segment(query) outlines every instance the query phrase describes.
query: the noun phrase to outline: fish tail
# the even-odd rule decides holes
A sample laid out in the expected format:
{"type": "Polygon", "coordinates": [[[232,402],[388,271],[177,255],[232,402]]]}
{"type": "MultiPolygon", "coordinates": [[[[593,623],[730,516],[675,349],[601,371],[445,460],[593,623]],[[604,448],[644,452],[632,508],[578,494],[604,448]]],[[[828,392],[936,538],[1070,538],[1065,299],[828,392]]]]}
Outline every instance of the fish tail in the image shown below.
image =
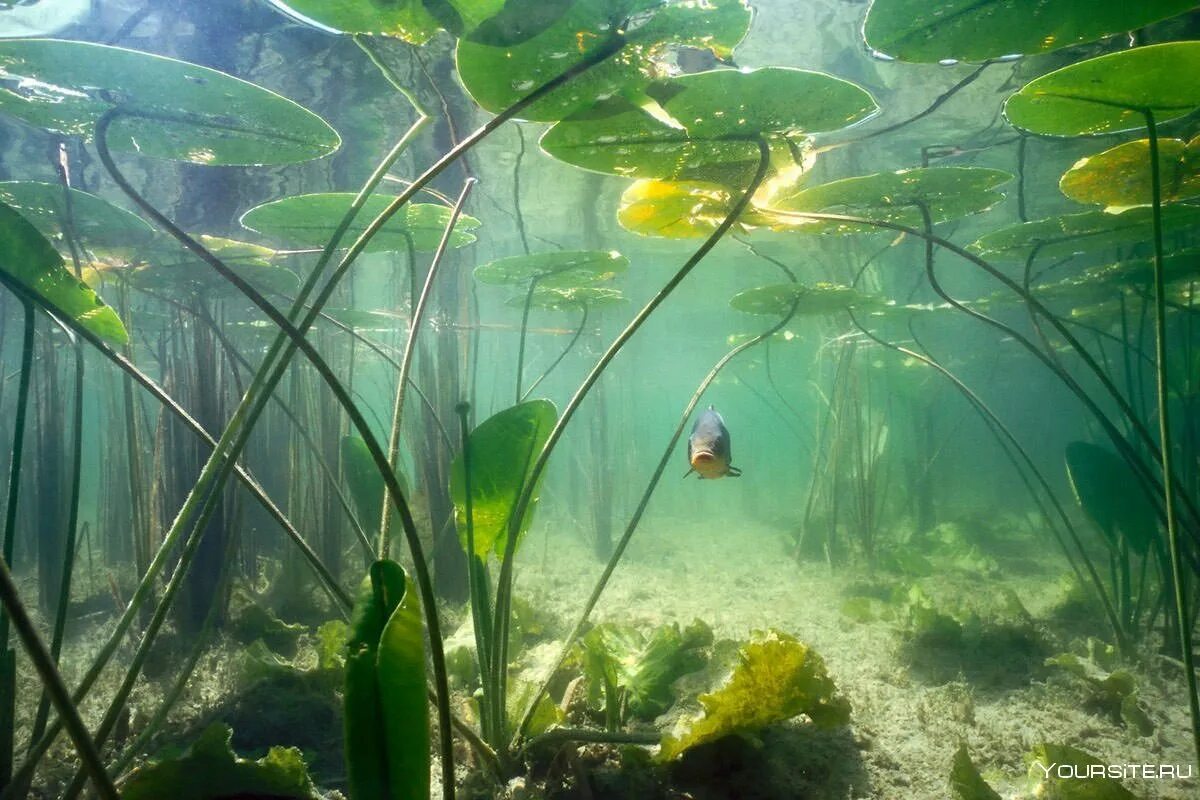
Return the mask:
{"type": "Polygon", "coordinates": [[[742,470],[736,467],[730,466],[726,474],[730,477],[742,477],[742,470]]]}

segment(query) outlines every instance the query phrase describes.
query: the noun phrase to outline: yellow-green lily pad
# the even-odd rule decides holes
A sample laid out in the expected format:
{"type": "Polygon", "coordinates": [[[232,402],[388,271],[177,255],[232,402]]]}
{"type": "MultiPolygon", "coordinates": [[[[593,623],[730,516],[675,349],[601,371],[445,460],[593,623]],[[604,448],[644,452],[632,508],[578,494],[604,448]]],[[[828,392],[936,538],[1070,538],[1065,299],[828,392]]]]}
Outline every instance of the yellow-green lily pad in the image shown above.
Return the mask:
{"type": "MultiPolygon", "coordinates": [[[[640,235],[674,239],[701,238],[710,235],[723,221],[730,212],[737,199],[729,189],[719,184],[699,181],[681,181],[677,182],[642,179],[634,182],[623,192],[618,212],[618,222],[625,229],[640,235]]],[[[772,221],[761,216],[752,208],[747,208],[738,220],[744,226],[751,227],[772,225],[772,221]]]]}
{"type": "MultiPolygon", "coordinates": [[[[1026,258],[1033,248],[1037,246],[1039,258],[1058,259],[1080,253],[1121,246],[1149,243],[1152,235],[1151,208],[1139,207],[1117,214],[1095,211],[1053,217],[1013,225],[982,236],[967,248],[973,252],[986,258],[1005,260],[1026,258]]],[[[1167,236],[1194,231],[1200,224],[1200,207],[1177,204],[1162,208],[1163,231],[1167,236]]]]}
{"type": "Polygon", "coordinates": [[[810,285],[791,283],[770,285],[753,288],[738,293],[729,301],[732,307],[742,312],[760,315],[779,316],[789,313],[795,303],[795,315],[828,315],[840,313],[855,307],[872,307],[882,303],[879,299],[862,293],[850,287],[826,282],[820,282],[810,285]]]}
{"type": "MultiPolygon", "coordinates": [[[[1142,139],[1122,144],[1078,161],[1062,176],[1059,186],[1064,195],[1079,202],[1105,205],[1108,212],[1119,212],[1127,208],[1152,204],[1149,139],[1142,139]]],[[[1162,203],[1200,196],[1200,135],[1189,142],[1172,138],[1159,139],[1159,175],[1162,203]]]]}
{"type": "Polygon", "coordinates": [[[503,258],[477,267],[474,272],[475,278],[483,283],[495,285],[511,285],[526,284],[533,280],[537,280],[539,287],[564,289],[585,286],[611,280],[628,268],[628,259],[616,251],[552,251],[503,258]]]}
{"type": "MultiPolygon", "coordinates": [[[[146,242],[156,234],[153,227],[139,216],[90,193],[70,189],[73,231],[82,246],[91,249],[99,248],[126,249],[146,242]]],[[[17,210],[45,236],[65,250],[67,246],[63,232],[66,221],[66,204],[63,187],[59,184],[30,181],[0,181],[0,201],[17,210]]]]}
{"type": "MultiPolygon", "coordinates": [[[[628,302],[623,293],[618,289],[606,287],[586,286],[563,288],[538,286],[534,291],[529,300],[531,307],[553,311],[570,311],[577,310],[582,306],[592,309],[620,305],[628,302]]],[[[526,295],[520,295],[506,300],[506,306],[523,308],[526,301],[526,295]]]]}

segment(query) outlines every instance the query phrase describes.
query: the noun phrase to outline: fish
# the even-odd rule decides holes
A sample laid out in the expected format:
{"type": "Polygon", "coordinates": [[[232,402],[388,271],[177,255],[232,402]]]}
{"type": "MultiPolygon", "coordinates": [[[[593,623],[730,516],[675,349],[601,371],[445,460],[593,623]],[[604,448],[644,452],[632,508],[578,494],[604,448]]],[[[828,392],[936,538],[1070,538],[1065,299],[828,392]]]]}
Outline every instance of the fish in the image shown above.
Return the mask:
{"type": "Polygon", "coordinates": [[[702,479],[718,479],[724,477],[741,477],[742,471],[731,464],[730,434],[720,415],[711,404],[697,419],[688,438],[688,459],[690,467],[684,478],[694,472],[702,479]]]}

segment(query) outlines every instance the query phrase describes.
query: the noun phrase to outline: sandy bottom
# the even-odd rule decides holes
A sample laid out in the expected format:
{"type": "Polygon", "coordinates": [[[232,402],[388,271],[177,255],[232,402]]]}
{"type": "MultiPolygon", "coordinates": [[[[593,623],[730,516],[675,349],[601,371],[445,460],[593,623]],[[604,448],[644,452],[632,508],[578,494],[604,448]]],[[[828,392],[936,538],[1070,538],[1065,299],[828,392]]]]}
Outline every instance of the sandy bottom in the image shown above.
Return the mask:
{"type": "MultiPolygon", "coordinates": [[[[902,656],[903,637],[898,622],[853,622],[840,613],[847,586],[865,576],[815,563],[799,564],[787,554],[782,533],[771,528],[740,525],[736,532],[700,523],[679,524],[646,518],[595,611],[594,620],[657,624],[674,621],[685,625],[697,616],[710,624],[718,637],[744,638],[753,630],[774,627],[788,632],[817,649],[853,709],[849,731],[806,731],[801,752],[783,752],[786,762],[770,779],[784,782],[779,797],[915,799],[949,797],[948,780],[952,755],[964,741],[975,763],[993,787],[1005,797],[1030,797],[1025,754],[1038,742],[1069,744],[1113,764],[1192,764],[1187,707],[1180,671],[1158,660],[1159,668],[1137,668],[1140,699],[1157,726],[1146,738],[1105,717],[1083,710],[1084,687],[1058,670],[1038,670],[1038,675],[1013,687],[976,686],[960,673],[943,680],[916,675],[902,656]]],[[[518,575],[518,593],[572,621],[601,569],[589,546],[569,536],[556,537],[548,560],[538,531],[526,545],[518,575]]],[[[1064,642],[1041,623],[1063,595],[1055,572],[1011,577],[1007,569],[994,578],[940,575],[920,580],[942,592],[968,597],[996,595],[1005,585],[1014,591],[1057,653],[1064,642]]],[[[1125,780],[1125,786],[1144,798],[1190,798],[1200,796],[1196,780],[1125,780]]]]}

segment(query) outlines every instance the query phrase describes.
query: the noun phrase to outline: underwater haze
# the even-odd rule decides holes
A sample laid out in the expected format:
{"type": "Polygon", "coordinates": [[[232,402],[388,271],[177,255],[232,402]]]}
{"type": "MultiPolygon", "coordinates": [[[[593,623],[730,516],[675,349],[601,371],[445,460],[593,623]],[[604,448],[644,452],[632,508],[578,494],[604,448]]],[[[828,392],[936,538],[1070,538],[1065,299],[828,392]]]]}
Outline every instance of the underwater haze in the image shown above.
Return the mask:
{"type": "Polygon", "coordinates": [[[1196,667],[1200,553],[1200,5],[1182,0],[28,0],[0,4],[0,799],[173,800],[1179,800],[1200,796],[1200,705],[1196,667]]]}

